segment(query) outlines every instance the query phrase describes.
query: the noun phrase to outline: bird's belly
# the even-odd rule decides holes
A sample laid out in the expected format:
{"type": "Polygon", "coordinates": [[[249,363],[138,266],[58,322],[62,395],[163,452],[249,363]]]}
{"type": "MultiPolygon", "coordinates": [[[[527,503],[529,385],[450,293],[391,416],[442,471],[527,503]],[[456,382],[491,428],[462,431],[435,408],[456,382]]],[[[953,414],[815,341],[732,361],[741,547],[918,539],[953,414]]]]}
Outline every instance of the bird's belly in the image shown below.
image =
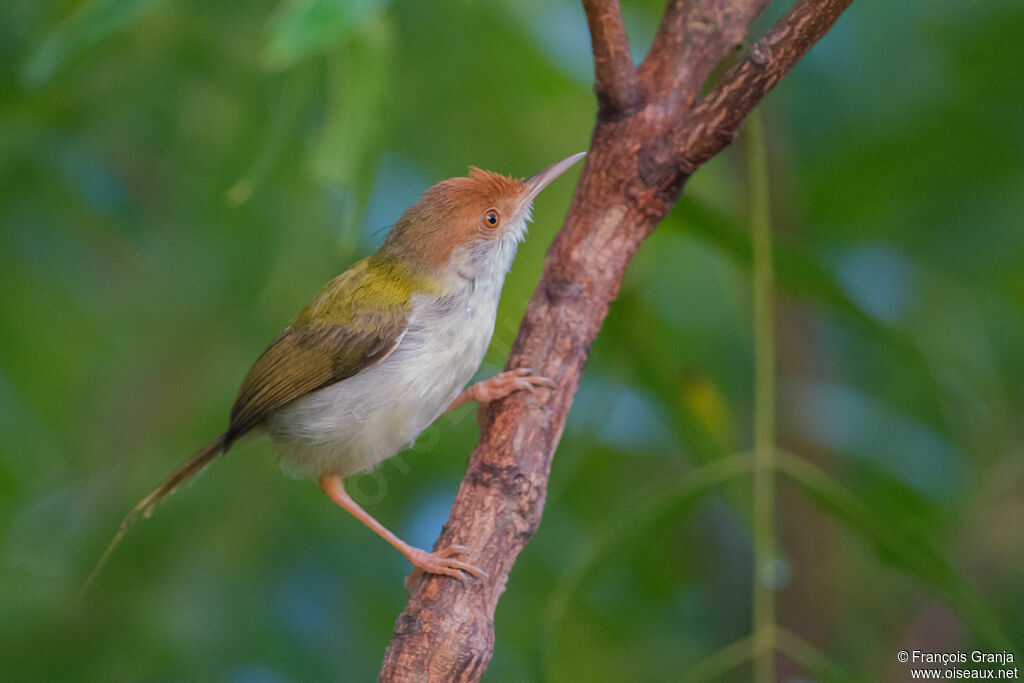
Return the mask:
{"type": "Polygon", "coordinates": [[[293,475],[316,477],[328,473],[343,477],[372,467],[407,446],[444,411],[473,375],[481,363],[493,330],[493,317],[481,321],[464,313],[449,320],[432,319],[429,334],[422,325],[413,323],[397,349],[384,360],[352,377],[300,398],[277,412],[269,422],[270,434],[276,445],[285,471],[293,475]]]}

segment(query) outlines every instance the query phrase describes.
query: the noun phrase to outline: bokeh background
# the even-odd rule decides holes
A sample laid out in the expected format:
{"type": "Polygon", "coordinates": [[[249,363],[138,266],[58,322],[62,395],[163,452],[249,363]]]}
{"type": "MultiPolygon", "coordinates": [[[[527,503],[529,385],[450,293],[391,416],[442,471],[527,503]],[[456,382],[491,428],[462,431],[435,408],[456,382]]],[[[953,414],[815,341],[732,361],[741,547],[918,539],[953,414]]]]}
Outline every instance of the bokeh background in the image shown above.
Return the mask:
{"type": "MultiPolygon", "coordinates": [[[[0,10],[0,678],[11,681],[220,680],[240,683],[372,679],[404,602],[405,560],[305,482],[282,478],[266,441],[240,445],[134,529],[81,605],[74,596],[123,515],[186,455],[223,429],[234,392],[251,361],[323,283],[380,244],[388,226],[430,185],[474,165],[522,176],[587,146],[595,111],[586,21],[578,4],[559,0],[492,2],[70,0],[6,0],[0,10]]],[[[806,469],[803,478],[782,475],[770,504],[778,520],[778,556],[756,573],[775,587],[779,624],[801,640],[780,662],[779,679],[906,680],[898,649],[1010,651],[1024,659],[1024,495],[1024,5],[1017,0],[910,3],[858,1],[760,107],[767,143],[779,294],[777,312],[779,441],[806,469]]],[[[497,643],[489,681],[683,680],[701,661],[751,633],[753,575],[750,477],[703,485],[694,472],[751,447],[753,364],[747,155],[739,143],[698,171],[675,209],[638,254],[595,347],[554,463],[544,523],[517,563],[497,614],[497,643]]],[[[348,485],[372,513],[413,544],[433,544],[478,434],[471,406],[430,428],[413,449],[348,485]]],[[[484,375],[501,366],[579,172],[574,170],[539,197],[531,232],[509,278],[484,375]]],[[[658,25],[661,2],[624,0],[626,19],[639,60],[658,25]]],[[[751,669],[741,656],[715,680],[750,680],[751,669]]],[[[785,9],[776,2],[759,27],[785,9]]]]}

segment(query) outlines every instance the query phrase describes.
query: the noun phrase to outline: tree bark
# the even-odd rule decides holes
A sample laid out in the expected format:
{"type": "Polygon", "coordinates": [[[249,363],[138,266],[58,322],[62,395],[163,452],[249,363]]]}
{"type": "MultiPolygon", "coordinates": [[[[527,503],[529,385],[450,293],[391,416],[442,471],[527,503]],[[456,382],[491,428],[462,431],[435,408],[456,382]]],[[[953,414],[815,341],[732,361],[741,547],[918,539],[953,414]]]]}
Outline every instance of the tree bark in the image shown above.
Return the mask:
{"type": "Polygon", "coordinates": [[[698,167],[730,143],[745,116],[814,43],[822,37],[852,0],[799,0],[703,98],[698,97],[709,74],[742,40],[751,21],[762,11],[768,0],[670,0],[650,53],[637,70],[633,63],[617,0],[584,0],[593,44],[598,112],[590,149],[565,222],[549,249],[540,281],[530,301],[506,368],[528,367],[556,381],[556,388],[518,393],[489,405],[481,429],[481,440],[471,457],[449,517],[435,548],[457,543],[471,548],[465,559],[487,572],[487,578],[463,583],[435,575],[421,580],[399,618],[379,676],[382,681],[477,681],[489,664],[494,644],[493,614],[515,560],[540,523],[551,462],[591,346],[619,290],[627,266],[638,247],[674,205],[687,179],[698,167]]]}

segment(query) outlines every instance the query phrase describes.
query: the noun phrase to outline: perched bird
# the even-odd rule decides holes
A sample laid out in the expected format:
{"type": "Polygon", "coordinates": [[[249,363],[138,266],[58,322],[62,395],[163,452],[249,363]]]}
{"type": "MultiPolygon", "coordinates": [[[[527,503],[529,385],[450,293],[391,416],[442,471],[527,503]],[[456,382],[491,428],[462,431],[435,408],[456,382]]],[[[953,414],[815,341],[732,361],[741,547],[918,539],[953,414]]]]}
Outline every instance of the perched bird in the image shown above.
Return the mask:
{"type": "Polygon", "coordinates": [[[503,280],[525,235],[533,200],[541,190],[585,155],[581,153],[569,157],[522,181],[471,167],[469,176],[447,179],[428,189],[394,226],[379,250],[327,284],[258,358],[242,382],[226,431],[189,457],[129,513],[87,581],[87,587],[123,536],[140,517],[148,517],[162,500],[246,434],[258,430],[270,435],[285,471],[315,478],[329,497],[397,548],[420,571],[464,579],[464,572],[480,576],[481,570],[455,557],[468,549],[453,545],[432,553],[406,544],[367,513],[346,493],[341,479],[376,465],[410,444],[439,416],[468,401],[484,402],[553,382],[520,367],[463,389],[481,363],[492,336],[503,280]]]}

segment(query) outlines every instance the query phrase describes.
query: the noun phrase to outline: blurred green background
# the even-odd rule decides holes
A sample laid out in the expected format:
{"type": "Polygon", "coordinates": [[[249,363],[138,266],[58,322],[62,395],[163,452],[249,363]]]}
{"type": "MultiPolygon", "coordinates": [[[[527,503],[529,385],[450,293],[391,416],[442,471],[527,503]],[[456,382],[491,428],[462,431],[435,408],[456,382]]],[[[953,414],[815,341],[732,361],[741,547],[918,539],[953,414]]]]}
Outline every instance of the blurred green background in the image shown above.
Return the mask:
{"type": "MultiPolygon", "coordinates": [[[[559,1],[389,3],[378,0],[184,3],[171,0],[4,1],[0,7],[0,677],[4,680],[213,680],[243,683],[374,678],[404,600],[405,560],[305,482],[282,478],[266,441],[241,444],[129,534],[83,605],[75,594],[123,515],[186,455],[223,429],[238,383],[264,346],[327,280],[376,247],[391,222],[430,185],[474,165],[522,177],[587,146],[595,112],[586,21],[577,3],[559,1]]],[[[896,651],[1012,650],[1024,659],[1024,56],[1024,3],[1017,1],[890,3],[859,0],[761,106],[767,141],[777,265],[778,417],[780,443],[803,465],[777,479],[778,555],[757,573],[776,588],[779,624],[800,639],[803,656],[780,657],[779,679],[906,680],[896,651]]],[[[678,206],[638,254],[594,350],[554,463],[543,525],[519,559],[498,610],[496,653],[485,680],[680,680],[709,655],[751,633],[751,478],[702,485],[693,474],[751,446],[753,367],[747,161],[740,143],[698,171],[678,206]]],[[[471,406],[429,428],[414,448],[348,485],[371,512],[410,542],[428,547],[437,536],[478,433],[471,406]]],[[[509,278],[485,375],[501,366],[579,173],[575,169],[539,197],[534,225],[509,278]]],[[[637,59],[645,53],[662,12],[660,1],[623,2],[637,59]]],[[[716,680],[750,680],[750,665],[741,662],[716,680]]],[[[786,6],[775,4],[757,24],[761,29],[786,6]]]]}

